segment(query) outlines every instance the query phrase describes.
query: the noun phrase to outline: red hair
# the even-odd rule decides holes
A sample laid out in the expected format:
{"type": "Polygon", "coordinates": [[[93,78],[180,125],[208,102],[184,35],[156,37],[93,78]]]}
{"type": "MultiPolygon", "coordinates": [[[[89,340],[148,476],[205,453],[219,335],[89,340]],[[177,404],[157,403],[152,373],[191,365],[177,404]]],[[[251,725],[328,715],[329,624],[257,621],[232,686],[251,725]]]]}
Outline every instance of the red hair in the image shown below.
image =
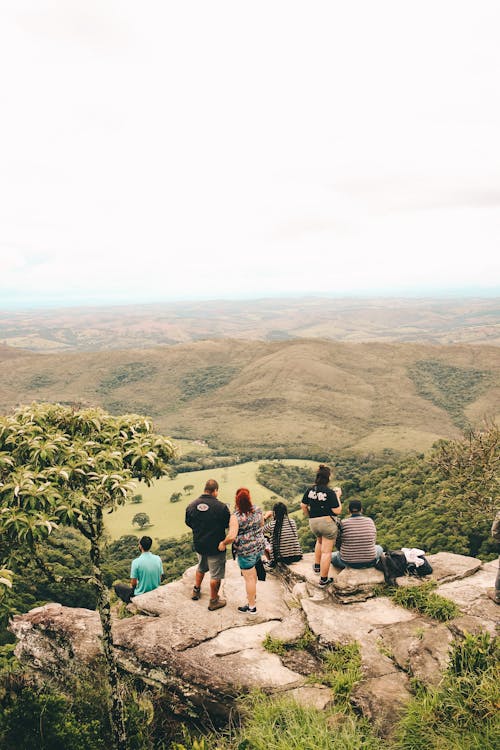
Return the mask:
{"type": "Polygon", "coordinates": [[[236,493],[236,507],[239,512],[243,514],[247,514],[253,512],[253,506],[250,497],[250,493],[248,489],[244,488],[239,488],[236,493]]]}

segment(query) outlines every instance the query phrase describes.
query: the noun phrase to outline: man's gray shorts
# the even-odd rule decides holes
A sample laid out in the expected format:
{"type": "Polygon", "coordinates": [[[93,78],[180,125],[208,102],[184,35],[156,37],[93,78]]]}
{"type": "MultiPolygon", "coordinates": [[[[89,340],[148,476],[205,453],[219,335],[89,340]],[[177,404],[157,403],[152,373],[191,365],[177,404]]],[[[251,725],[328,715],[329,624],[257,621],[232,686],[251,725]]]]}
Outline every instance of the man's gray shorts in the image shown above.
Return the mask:
{"type": "Polygon", "coordinates": [[[219,580],[224,579],[225,575],[226,555],[226,551],[215,554],[217,555],[203,555],[197,552],[198,562],[198,572],[203,573],[210,572],[210,576],[212,579],[219,580]]]}

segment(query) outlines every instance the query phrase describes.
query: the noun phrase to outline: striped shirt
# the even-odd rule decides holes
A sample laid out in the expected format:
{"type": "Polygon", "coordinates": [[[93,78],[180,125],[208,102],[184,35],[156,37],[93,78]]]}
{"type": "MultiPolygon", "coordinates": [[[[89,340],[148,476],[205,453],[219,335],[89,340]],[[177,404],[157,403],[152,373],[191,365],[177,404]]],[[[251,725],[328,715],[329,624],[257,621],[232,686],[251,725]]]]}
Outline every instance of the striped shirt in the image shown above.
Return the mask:
{"type": "Polygon", "coordinates": [[[342,534],[341,539],[340,556],[342,560],[347,563],[365,563],[374,561],[376,558],[376,552],[375,548],[376,540],[376,528],[372,519],[359,514],[355,514],[341,521],[342,534]]]}
{"type": "MultiPolygon", "coordinates": [[[[291,519],[286,516],[283,520],[281,531],[279,549],[279,560],[302,556],[302,552],[298,538],[295,520],[291,519]]],[[[272,519],[264,525],[264,533],[270,538],[270,556],[271,562],[275,562],[272,548],[273,536],[276,520],[272,519]]]]}

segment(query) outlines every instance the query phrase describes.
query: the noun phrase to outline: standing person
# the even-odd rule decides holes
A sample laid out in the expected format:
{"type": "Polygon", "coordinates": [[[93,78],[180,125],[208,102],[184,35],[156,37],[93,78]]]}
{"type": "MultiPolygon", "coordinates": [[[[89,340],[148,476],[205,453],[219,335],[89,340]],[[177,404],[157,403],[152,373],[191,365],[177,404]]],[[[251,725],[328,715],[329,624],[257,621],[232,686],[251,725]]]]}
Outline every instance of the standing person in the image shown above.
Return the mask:
{"type": "Polygon", "coordinates": [[[157,555],[151,553],[152,539],[148,536],[143,536],[139,541],[140,556],[134,559],[131,564],[130,585],[119,583],[114,586],[115,592],[120,599],[128,604],[132,597],[154,590],[160,585],[163,568],[161,558],[157,555]]]}
{"type": "Polygon", "coordinates": [[[241,487],[236,493],[235,504],[235,511],[232,517],[233,524],[229,531],[228,537],[220,544],[220,549],[233,540],[233,551],[236,555],[238,564],[245,581],[247,604],[237,608],[240,612],[252,614],[256,614],[256,595],[257,575],[255,566],[264,551],[266,542],[263,533],[263,515],[261,509],[253,505],[251,501],[249,490],[241,487]]]}
{"type": "Polygon", "coordinates": [[[302,552],[298,538],[295,520],[289,518],[286,505],[282,502],[277,502],[273,507],[273,511],[269,511],[264,514],[264,520],[270,518],[264,526],[263,533],[271,539],[270,558],[270,564],[273,566],[280,562],[287,564],[299,561],[302,557],[302,552]]]}
{"type": "Polygon", "coordinates": [[[342,492],[340,486],[333,489],[328,487],[331,472],[330,468],[324,465],[320,465],[315,478],[315,484],[305,492],[301,503],[301,507],[305,515],[309,517],[309,525],[312,532],[316,536],[314,572],[320,574],[319,585],[323,587],[333,582],[333,578],[328,577],[333,547],[337,534],[337,524],[332,516],[340,514],[342,509],[340,499],[342,492]]]}
{"type": "MultiPolygon", "coordinates": [[[[494,588],[488,590],[487,594],[496,604],[500,605],[500,556],[499,559],[499,569],[498,569],[494,588]]],[[[500,511],[498,511],[493,522],[491,529],[491,535],[496,542],[500,542],[500,511]]]]}
{"type": "Polygon", "coordinates": [[[365,568],[374,566],[383,552],[383,548],[376,543],[376,526],[372,519],[363,515],[361,501],[353,498],[349,503],[349,509],[350,517],[341,521],[341,541],[340,550],[333,553],[331,560],[333,566],[342,569],[346,567],[357,568],[365,568]]]}
{"type": "Polygon", "coordinates": [[[216,610],[226,605],[226,600],[219,596],[220,585],[225,576],[226,553],[225,548],[220,548],[220,543],[225,537],[230,520],[230,514],[228,506],[217,499],[219,486],[216,480],[210,478],[206,483],[203,494],[187,506],[185,516],[185,523],[192,529],[194,546],[198,559],[198,563],[192,595],[192,600],[199,600],[201,596],[201,584],[206,572],[210,571],[210,599],[208,607],[210,611],[216,610]]]}

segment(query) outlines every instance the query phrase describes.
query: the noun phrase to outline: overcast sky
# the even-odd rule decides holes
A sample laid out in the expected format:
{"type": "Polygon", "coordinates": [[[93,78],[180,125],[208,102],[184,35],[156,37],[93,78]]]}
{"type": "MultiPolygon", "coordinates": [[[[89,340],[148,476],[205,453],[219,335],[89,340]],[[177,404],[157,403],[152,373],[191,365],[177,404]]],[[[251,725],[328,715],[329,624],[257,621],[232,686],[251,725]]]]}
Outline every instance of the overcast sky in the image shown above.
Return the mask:
{"type": "Polygon", "coordinates": [[[496,0],[327,0],[182,1],[152,0],[0,0],[0,307],[44,303],[115,302],[321,293],[346,294],[403,294],[454,291],[493,293],[499,291],[500,201],[500,3],[496,0]]]}

